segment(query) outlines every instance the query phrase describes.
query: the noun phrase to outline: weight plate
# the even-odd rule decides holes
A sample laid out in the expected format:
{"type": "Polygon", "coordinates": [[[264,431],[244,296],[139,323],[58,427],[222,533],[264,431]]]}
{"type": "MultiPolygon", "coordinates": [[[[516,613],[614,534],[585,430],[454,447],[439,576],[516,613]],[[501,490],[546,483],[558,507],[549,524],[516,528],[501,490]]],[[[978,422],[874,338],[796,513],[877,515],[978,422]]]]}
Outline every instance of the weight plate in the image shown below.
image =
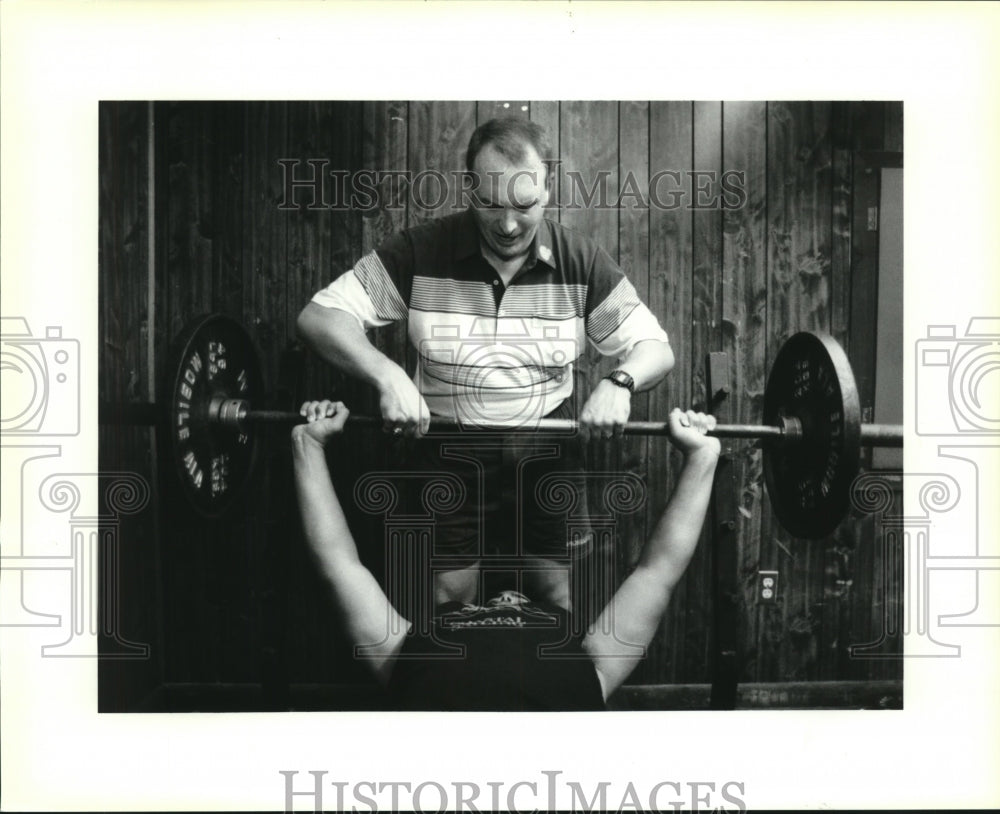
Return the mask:
{"type": "Polygon", "coordinates": [[[251,430],[241,431],[209,421],[210,406],[215,399],[242,398],[255,403],[261,400],[263,387],[259,360],[251,339],[239,323],[225,316],[215,314],[201,317],[188,324],[179,336],[172,356],[171,379],[168,397],[170,448],[182,490],[196,511],[206,517],[219,517],[239,498],[250,478],[256,455],[256,442],[251,430]]]}
{"type": "Polygon", "coordinates": [[[840,345],[825,333],[801,332],[788,339],[780,349],[770,372],[764,395],[763,422],[769,425],[779,424],[782,417],[796,417],[802,424],[801,442],[768,444],[764,449],[764,473],[771,504],[780,523],[794,536],[811,539],[821,538],[835,529],[849,509],[850,485],[857,473],[860,461],[860,407],[858,393],[848,360],[840,345]]]}

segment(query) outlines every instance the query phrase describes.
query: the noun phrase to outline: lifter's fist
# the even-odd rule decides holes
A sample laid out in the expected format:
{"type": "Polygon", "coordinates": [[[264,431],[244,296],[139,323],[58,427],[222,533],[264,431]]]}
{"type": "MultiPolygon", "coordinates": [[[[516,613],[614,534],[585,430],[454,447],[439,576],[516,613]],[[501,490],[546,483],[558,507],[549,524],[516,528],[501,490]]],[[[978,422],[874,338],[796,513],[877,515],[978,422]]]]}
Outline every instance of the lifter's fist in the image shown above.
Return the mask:
{"type": "Polygon", "coordinates": [[[718,455],[721,450],[721,444],[717,438],[705,434],[716,426],[716,420],[714,416],[690,410],[684,412],[679,408],[674,408],[670,413],[668,423],[671,442],[681,451],[687,455],[703,449],[718,455]]]}
{"type": "Polygon", "coordinates": [[[602,380],[594,389],[580,413],[579,426],[582,438],[586,441],[599,438],[608,439],[622,436],[630,414],[631,404],[631,392],[606,380],[602,380]]]}
{"type": "Polygon", "coordinates": [[[427,433],[430,423],[430,413],[425,401],[417,388],[401,368],[392,365],[379,383],[380,401],[380,409],[382,414],[384,431],[395,436],[419,436],[427,433]]]}
{"type": "Polygon", "coordinates": [[[307,419],[307,423],[296,425],[292,431],[293,439],[308,438],[322,445],[326,444],[330,438],[341,433],[349,414],[347,407],[341,402],[334,402],[327,400],[305,402],[300,409],[299,413],[307,419]]]}

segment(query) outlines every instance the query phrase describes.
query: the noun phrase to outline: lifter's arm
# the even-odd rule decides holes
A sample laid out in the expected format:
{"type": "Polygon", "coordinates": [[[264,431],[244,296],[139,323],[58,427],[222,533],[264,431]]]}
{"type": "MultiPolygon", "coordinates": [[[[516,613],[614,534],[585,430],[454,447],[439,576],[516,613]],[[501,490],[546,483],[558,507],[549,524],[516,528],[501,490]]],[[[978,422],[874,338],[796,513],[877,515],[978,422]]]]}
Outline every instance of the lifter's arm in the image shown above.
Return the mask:
{"type": "Polygon", "coordinates": [[[427,433],[430,416],[427,406],[419,392],[403,368],[372,345],[367,335],[355,317],[346,311],[309,302],[297,318],[297,333],[308,346],[322,358],[341,371],[376,388],[380,395],[380,409],[387,429],[401,427],[406,434],[427,433]]]}
{"type": "Polygon", "coordinates": [[[686,456],[673,494],[651,537],[643,548],[636,568],[625,580],[585,638],[584,647],[594,660],[606,699],[623,682],[642,658],[665,612],[673,590],[683,574],[696,548],[711,496],[713,480],[720,450],[719,440],[703,434],[716,425],[713,417],[674,409],[669,418],[671,440],[686,456]]]}
{"type": "Polygon", "coordinates": [[[296,426],[291,433],[295,481],[305,537],[324,584],[328,587],[338,615],[342,620],[352,645],[363,647],[377,678],[383,683],[387,681],[393,658],[402,646],[409,624],[393,607],[370,571],[360,562],[357,549],[331,481],[324,448],[330,438],[342,431],[348,412],[342,403],[314,402],[303,406],[303,413],[311,423],[296,426]]]}

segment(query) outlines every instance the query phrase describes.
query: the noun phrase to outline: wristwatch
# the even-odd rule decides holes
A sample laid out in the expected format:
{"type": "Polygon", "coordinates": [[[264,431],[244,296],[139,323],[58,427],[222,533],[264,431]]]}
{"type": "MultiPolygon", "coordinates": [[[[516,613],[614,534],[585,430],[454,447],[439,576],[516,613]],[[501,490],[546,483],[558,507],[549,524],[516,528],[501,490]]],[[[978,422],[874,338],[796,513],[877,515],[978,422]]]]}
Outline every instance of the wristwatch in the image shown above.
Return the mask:
{"type": "Polygon", "coordinates": [[[628,390],[630,393],[634,393],[635,385],[633,377],[623,370],[617,368],[607,376],[605,378],[617,386],[628,390]]]}

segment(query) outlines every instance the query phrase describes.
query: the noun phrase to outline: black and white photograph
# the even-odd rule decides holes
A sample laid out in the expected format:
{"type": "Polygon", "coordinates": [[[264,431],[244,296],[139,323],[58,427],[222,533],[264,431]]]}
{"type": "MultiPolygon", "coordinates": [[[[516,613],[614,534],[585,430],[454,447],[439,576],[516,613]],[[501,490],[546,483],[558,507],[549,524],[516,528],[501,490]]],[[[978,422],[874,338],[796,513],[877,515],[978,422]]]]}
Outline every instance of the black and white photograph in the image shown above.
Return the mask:
{"type": "Polygon", "coordinates": [[[0,4],[0,254],[2,261],[0,453],[0,807],[4,810],[517,811],[996,808],[1000,576],[994,491],[1000,476],[1000,327],[995,198],[1000,14],[992,3],[204,2],[15,0],[0,4]]]}
{"type": "Polygon", "coordinates": [[[101,471],[143,471],[154,488],[147,510],[122,519],[106,617],[123,622],[105,642],[111,651],[149,641],[152,658],[101,662],[102,711],[220,711],[397,709],[506,711],[794,708],[897,709],[903,706],[901,558],[882,535],[881,517],[902,499],[901,371],[903,106],[901,102],[411,101],[390,102],[106,102],[101,104],[101,471]]]}

